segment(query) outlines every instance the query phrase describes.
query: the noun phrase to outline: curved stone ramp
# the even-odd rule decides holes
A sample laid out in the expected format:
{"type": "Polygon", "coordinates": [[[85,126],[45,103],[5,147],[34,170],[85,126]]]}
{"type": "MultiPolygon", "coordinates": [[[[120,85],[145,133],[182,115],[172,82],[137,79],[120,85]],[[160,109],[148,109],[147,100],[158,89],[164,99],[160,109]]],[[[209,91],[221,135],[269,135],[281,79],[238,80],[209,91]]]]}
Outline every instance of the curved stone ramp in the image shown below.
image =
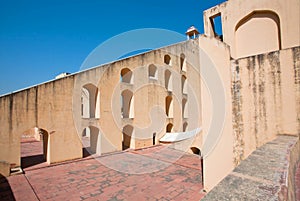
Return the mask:
{"type": "Polygon", "coordinates": [[[237,201],[244,200],[289,200],[297,200],[296,193],[300,189],[296,186],[297,180],[296,168],[300,160],[300,143],[298,137],[283,135],[279,135],[276,139],[262,146],[256,150],[227,176],[201,200],[208,200],[206,201],[217,200],[228,200],[232,201],[237,200],[237,201]]]}

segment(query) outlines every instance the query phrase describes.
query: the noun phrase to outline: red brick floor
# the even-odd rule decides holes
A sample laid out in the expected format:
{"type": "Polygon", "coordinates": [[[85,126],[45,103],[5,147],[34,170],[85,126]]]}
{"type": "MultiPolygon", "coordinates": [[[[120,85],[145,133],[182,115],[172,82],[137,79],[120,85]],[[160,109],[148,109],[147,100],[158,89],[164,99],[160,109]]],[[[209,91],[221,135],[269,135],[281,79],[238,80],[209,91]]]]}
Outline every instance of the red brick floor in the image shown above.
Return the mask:
{"type": "MultiPolygon", "coordinates": [[[[176,200],[180,201],[187,200],[199,200],[205,195],[202,191],[202,185],[201,164],[200,159],[197,155],[187,154],[162,146],[156,146],[138,150],[130,150],[107,155],[95,158],[91,157],[49,166],[45,165],[35,164],[29,167],[25,168],[25,174],[14,176],[7,178],[8,187],[10,187],[15,200],[131,200],[176,200]]],[[[27,144],[27,143],[22,146],[36,146],[35,150],[35,154],[41,154],[37,152],[38,143],[27,144]]],[[[9,196],[9,189],[6,185],[6,192],[9,196]]],[[[4,200],[10,200],[8,195],[4,200]]],[[[0,197],[4,194],[0,190],[0,197]]],[[[25,157],[26,147],[23,153],[25,157]]]]}
{"type": "Polygon", "coordinates": [[[296,190],[296,200],[299,201],[300,201],[300,162],[299,162],[297,167],[295,176],[296,190]]]}

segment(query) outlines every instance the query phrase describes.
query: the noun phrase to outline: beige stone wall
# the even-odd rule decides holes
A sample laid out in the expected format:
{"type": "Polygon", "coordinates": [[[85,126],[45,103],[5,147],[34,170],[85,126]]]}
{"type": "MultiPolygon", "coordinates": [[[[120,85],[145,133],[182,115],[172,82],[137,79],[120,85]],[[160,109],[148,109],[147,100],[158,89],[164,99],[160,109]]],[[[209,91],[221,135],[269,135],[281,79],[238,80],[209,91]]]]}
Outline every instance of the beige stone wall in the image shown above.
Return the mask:
{"type": "Polygon", "coordinates": [[[48,151],[47,162],[52,163],[81,157],[82,155],[81,147],[79,139],[74,133],[76,133],[73,123],[72,112],[73,76],[46,83],[12,94],[4,96],[0,98],[0,111],[1,115],[0,119],[1,125],[0,137],[1,149],[0,156],[1,160],[6,161],[17,166],[20,166],[20,138],[24,132],[31,128],[37,127],[45,130],[49,134],[48,143],[48,151]]]}
{"type": "Polygon", "coordinates": [[[233,162],[233,151],[232,120],[232,115],[231,94],[229,88],[231,87],[230,60],[229,47],[214,38],[210,38],[203,36],[199,38],[199,45],[201,49],[201,54],[200,54],[202,82],[201,88],[202,94],[202,114],[203,118],[202,122],[204,143],[201,147],[204,153],[204,162],[203,166],[204,186],[206,190],[209,190],[225,177],[234,167],[233,162]]]}
{"type": "Polygon", "coordinates": [[[299,70],[299,57],[294,57],[299,54],[299,47],[250,57],[238,60],[232,64],[232,81],[233,109],[232,113],[233,117],[235,163],[236,165],[258,147],[275,138],[277,134],[281,134],[298,135],[300,122],[299,121],[299,84],[298,80],[299,70]]]}
{"type": "Polygon", "coordinates": [[[207,10],[204,13],[205,36],[214,37],[214,33],[210,18],[212,18],[217,15],[221,15],[223,31],[223,41],[230,46],[232,58],[239,58],[277,50],[299,46],[300,42],[300,29],[299,25],[300,17],[300,2],[297,0],[287,0],[289,1],[275,0],[271,1],[267,0],[246,0],[242,1],[238,0],[231,0],[207,10]]]}
{"type": "Polygon", "coordinates": [[[159,143],[159,139],[165,134],[167,124],[172,122],[173,126],[172,132],[183,132],[183,123],[188,123],[188,129],[195,129],[201,126],[200,103],[200,83],[198,45],[198,41],[188,41],[125,59],[77,73],[69,76],[32,87],[0,98],[1,112],[0,124],[3,125],[0,135],[2,150],[0,154],[0,159],[19,166],[20,162],[20,136],[29,129],[37,128],[42,129],[46,135],[44,145],[47,162],[51,163],[73,159],[82,157],[82,148],[81,139],[84,129],[90,136],[90,142],[92,151],[99,154],[122,150],[123,128],[128,125],[133,127],[129,148],[138,148],[153,145],[153,133],[156,133],[155,144],[159,143]],[[126,90],[131,91],[133,96],[130,117],[123,117],[121,111],[121,93],[126,90]],[[131,69],[133,78],[131,83],[120,82],[121,71],[125,68],[131,69]],[[166,117],[166,96],[172,96],[173,100],[172,116],[166,117]],[[171,79],[172,91],[166,91],[166,73],[167,69],[172,75],[171,79]],[[149,68],[153,64],[157,69],[156,78],[149,78],[149,68]],[[90,107],[82,107],[82,93],[88,93],[88,98],[84,100],[84,105],[90,101],[90,107]],[[186,95],[182,91],[182,78],[183,74],[187,80],[186,95]],[[182,114],[182,99],[187,99],[186,116],[182,114]],[[180,54],[184,54],[186,70],[182,71],[180,54]],[[169,65],[164,62],[166,54],[172,59],[169,65]],[[85,110],[83,115],[82,108],[85,110]]]}

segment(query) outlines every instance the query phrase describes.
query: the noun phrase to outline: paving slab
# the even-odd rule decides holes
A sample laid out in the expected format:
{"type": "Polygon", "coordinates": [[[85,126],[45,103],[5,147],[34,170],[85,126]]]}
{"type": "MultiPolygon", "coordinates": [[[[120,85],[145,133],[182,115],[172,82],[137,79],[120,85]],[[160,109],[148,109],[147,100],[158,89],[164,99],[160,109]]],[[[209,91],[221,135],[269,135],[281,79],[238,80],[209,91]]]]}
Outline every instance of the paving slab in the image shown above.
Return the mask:
{"type": "Polygon", "coordinates": [[[8,177],[8,185],[15,200],[24,200],[24,195],[29,196],[27,200],[199,200],[205,195],[202,191],[203,187],[202,180],[201,161],[199,156],[185,153],[172,149],[161,146],[156,146],[145,149],[135,150],[130,150],[93,158],[91,157],[59,164],[39,166],[35,165],[25,168],[25,174],[8,177]]]}

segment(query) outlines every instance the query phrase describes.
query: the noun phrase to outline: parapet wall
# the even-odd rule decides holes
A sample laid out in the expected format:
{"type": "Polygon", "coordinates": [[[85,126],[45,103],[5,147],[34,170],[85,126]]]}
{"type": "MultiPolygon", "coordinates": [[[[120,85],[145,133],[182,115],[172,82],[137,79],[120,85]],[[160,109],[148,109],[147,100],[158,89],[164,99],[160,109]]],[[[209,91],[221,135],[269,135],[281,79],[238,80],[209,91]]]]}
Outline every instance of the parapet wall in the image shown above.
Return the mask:
{"type": "Polygon", "coordinates": [[[262,146],[255,151],[226,177],[212,190],[205,196],[203,200],[295,200],[295,168],[298,161],[299,163],[299,137],[281,135],[274,140],[262,146]]]}
{"type": "Polygon", "coordinates": [[[279,51],[253,56],[231,61],[232,83],[231,87],[233,111],[232,110],[233,120],[234,148],[234,163],[237,165],[257,148],[275,138],[277,134],[287,134],[296,136],[299,134],[300,122],[299,118],[300,110],[299,104],[300,96],[300,60],[300,47],[296,47],[279,51]]]}

